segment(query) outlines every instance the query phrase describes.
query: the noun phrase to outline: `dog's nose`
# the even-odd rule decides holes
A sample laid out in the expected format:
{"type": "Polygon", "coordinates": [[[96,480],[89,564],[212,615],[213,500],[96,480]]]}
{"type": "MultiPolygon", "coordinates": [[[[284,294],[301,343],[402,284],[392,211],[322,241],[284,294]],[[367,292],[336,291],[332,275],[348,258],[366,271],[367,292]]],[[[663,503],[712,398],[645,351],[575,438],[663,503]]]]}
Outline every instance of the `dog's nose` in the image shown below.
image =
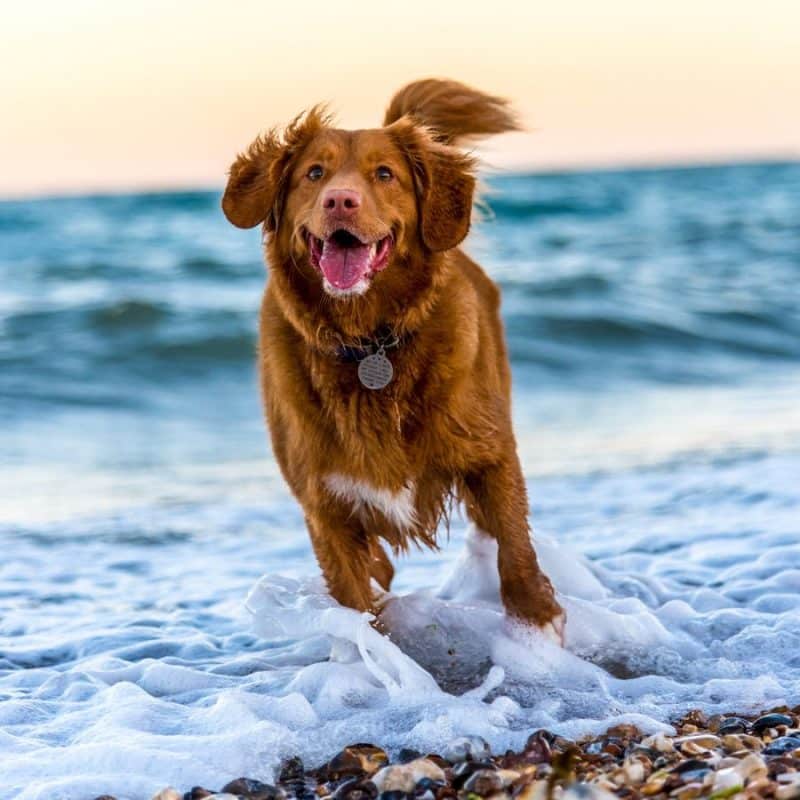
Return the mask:
{"type": "Polygon", "coordinates": [[[323,208],[327,213],[339,216],[348,216],[352,215],[357,211],[361,204],[361,197],[360,193],[354,190],[346,189],[328,189],[323,196],[323,208]]]}

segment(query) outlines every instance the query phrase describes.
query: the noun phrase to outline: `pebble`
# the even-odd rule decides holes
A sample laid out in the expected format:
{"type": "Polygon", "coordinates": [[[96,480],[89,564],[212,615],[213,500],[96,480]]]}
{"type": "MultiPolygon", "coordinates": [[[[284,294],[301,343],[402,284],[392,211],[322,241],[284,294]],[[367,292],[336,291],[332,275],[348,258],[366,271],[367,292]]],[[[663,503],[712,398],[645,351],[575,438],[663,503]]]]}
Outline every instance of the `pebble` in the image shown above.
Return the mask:
{"type": "Polygon", "coordinates": [[[795,798],[800,798],[800,773],[785,773],[777,777],[778,785],[775,790],[775,798],[778,800],[795,800],[795,798]]]}
{"type": "Polygon", "coordinates": [[[330,777],[360,773],[371,775],[388,764],[389,758],[385,751],[373,745],[367,744],[357,744],[345,748],[333,757],[327,765],[327,771],[330,777]]]}
{"type": "Polygon", "coordinates": [[[446,782],[445,773],[441,768],[432,761],[426,758],[420,758],[403,765],[389,766],[382,768],[373,776],[372,781],[377,788],[379,792],[398,791],[413,793],[417,784],[422,778],[428,778],[434,781],[446,782]]]}
{"type": "Polygon", "coordinates": [[[239,778],[225,785],[222,789],[222,793],[227,793],[243,797],[246,800],[277,800],[285,794],[273,785],[267,784],[256,780],[245,778],[239,778]]]}
{"type": "Polygon", "coordinates": [[[752,731],[760,736],[765,731],[771,728],[775,728],[781,726],[791,727],[793,724],[793,719],[786,714],[778,713],[772,713],[760,717],[752,723],[752,731]]]}
{"type": "Polygon", "coordinates": [[[492,770],[482,769],[473,773],[464,784],[463,789],[468,792],[474,793],[485,797],[496,793],[505,787],[505,783],[502,777],[497,770],[492,770]]]}
{"type": "Polygon", "coordinates": [[[305,777],[304,765],[302,761],[299,757],[293,757],[283,762],[280,767],[278,775],[278,783],[287,783],[297,781],[303,781],[305,777]]]}
{"type": "MultiPolygon", "coordinates": [[[[153,795],[152,800],[183,800],[183,794],[172,787],[167,787],[153,795]]],[[[97,800],[102,800],[102,798],[98,798],[97,800]]]]}
{"type": "Polygon", "coordinates": [[[790,736],[784,736],[774,740],[763,749],[763,753],[768,756],[778,756],[788,754],[800,749],[800,737],[794,735],[790,736]]]}
{"type": "Polygon", "coordinates": [[[677,800],[693,800],[701,795],[704,789],[703,783],[699,782],[691,782],[673,791],[670,796],[677,798],[677,800]]]}
{"type": "Polygon", "coordinates": [[[732,793],[736,787],[743,788],[744,784],[744,780],[738,771],[734,768],[725,768],[713,774],[712,792],[715,794],[721,792],[725,793],[730,792],[732,793]]]}
{"type": "Polygon", "coordinates": [[[672,739],[668,738],[664,733],[659,733],[646,738],[642,741],[642,745],[652,749],[660,753],[671,753],[675,751],[675,747],[672,739]]]}
{"type": "Polygon", "coordinates": [[[334,800],[372,800],[378,796],[378,789],[372,781],[358,778],[351,778],[340,785],[336,790],[333,795],[334,800]]]}
{"type": "Polygon", "coordinates": [[[472,760],[481,761],[491,757],[491,750],[487,741],[478,735],[471,737],[462,737],[455,740],[446,748],[443,754],[444,758],[452,763],[456,763],[468,760],[472,760]]]}
{"type": "Polygon", "coordinates": [[[747,732],[750,726],[746,720],[738,717],[727,717],[720,724],[717,732],[722,735],[741,733],[747,732]]]}
{"type": "Polygon", "coordinates": [[[576,783],[569,787],[561,796],[562,800],[616,800],[616,795],[612,794],[608,791],[598,786],[584,783],[576,783]]]}

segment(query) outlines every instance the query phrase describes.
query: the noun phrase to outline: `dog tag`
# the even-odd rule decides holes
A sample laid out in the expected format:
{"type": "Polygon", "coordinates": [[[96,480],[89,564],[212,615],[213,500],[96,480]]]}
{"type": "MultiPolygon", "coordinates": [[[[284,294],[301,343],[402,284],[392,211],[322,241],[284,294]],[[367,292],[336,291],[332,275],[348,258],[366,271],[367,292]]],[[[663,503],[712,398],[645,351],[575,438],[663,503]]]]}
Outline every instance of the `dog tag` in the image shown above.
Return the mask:
{"type": "Polygon", "coordinates": [[[391,363],[384,353],[384,349],[380,348],[378,352],[367,356],[359,362],[358,369],[358,377],[363,386],[372,390],[378,390],[387,386],[391,381],[393,377],[393,368],[391,363]]]}

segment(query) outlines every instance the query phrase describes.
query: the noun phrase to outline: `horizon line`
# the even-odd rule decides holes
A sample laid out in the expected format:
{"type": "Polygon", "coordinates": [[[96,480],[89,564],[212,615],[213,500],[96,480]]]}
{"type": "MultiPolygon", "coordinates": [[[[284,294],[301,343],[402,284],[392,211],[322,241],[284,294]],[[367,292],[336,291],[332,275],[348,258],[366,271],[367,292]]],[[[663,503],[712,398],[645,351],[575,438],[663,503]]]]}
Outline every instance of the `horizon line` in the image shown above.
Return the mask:
{"type": "MultiPolygon", "coordinates": [[[[728,167],[800,165],[800,151],[793,153],[766,155],[753,154],[749,155],[688,158],[682,160],[668,159],[637,160],[614,162],[595,162],[530,165],[517,164],[497,165],[482,163],[479,171],[483,177],[493,178],[511,176],[528,177],[579,174],[628,172],[688,171],[728,167]]],[[[224,180],[217,184],[198,182],[123,184],[116,186],[94,187],[21,190],[17,192],[0,193],[0,203],[5,203],[86,198],[119,197],[139,195],[163,195],[189,193],[196,194],[220,192],[224,189],[224,180]]]]}

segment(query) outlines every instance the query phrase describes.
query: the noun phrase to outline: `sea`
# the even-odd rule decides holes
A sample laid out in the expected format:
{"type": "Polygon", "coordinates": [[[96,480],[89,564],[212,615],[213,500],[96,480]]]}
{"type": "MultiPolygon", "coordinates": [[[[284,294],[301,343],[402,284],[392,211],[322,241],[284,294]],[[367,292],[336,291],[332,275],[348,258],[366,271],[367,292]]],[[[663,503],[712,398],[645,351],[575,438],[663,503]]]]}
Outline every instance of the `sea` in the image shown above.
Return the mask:
{"type": "Polygon", "coordinates": [[[800,704],[800,163],[750,163],[698,167],[487,176],[488,207],[465,245],[500,285],[512,364],[514,419],[537,547],[567,611],[565,648],[508,622],[498,602],[494,554],[456,515],[437,552],[415,552],[397,560],[397,580],[382,612],[389,635],[381,636],[356,612],[336,606],[324,590],[297,505],[280,476],[265,433],[255,367],[257,312],[266,277],[259,232],[230,228],[220,210],[220,189],[0,201],[0,799],[5,800],[87,800],[107,792],[120,800],[147,800],[163,786],[218,788],[239,775],[271,781],[281,760],[297,754],[312,768],[352,742],[441,753],[459,736],[483,737],[496,752],[521,745],[538,727],[576,738],[624,720],[656,733],[692,707],[715,714],[800,704]]]}

